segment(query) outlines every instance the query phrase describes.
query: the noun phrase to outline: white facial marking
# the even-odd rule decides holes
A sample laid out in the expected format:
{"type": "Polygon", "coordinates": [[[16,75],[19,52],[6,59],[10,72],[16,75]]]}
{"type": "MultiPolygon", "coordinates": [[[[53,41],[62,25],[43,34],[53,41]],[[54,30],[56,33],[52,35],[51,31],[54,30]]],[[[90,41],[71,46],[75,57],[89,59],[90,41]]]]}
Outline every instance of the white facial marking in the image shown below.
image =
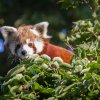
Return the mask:
{"type": "Polygon", "coordinates": [[[38,53],[42,52],[44,45],[43,41],[39,40],[35,40],[34,43],[34,44],[36,48],[36,53],[38,53]]]}
{"type": "Polygon", "coordinates": [[[27,51],[27,55],[32,55],[34,53],[33,48],[31,48],[26,44],[24,45],[23,46],[23,50],[26,50],[27,51]]]}
{"type": "Polygon", "coordinates": [[[33,53],[34,55],[34,51],[33,48],[31,48],[26,44],[22,46],[18,49],[17,53],[19,57],[23,59],[28,57],[32,55],[33,53]],[[22,55],[22,51],[26,51],[26,54],[24,55],[22,55]]]}
{"type": "Polygon", "coordinates": [[[33,41],[30,41],[30,39],[27,39],[26,42],[27,44],[32,43],[33,45],[33,41]]]}

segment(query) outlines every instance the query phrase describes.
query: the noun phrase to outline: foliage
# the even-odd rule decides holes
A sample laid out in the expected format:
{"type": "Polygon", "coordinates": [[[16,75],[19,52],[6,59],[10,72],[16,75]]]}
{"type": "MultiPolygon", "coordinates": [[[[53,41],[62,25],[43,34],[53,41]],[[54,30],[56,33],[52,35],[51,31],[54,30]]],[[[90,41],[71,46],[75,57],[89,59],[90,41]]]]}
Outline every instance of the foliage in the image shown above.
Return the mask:
{"type": "Polygon", "coordinates": [[[59,3],[63,3],[62,4],[63,7],[68,9],[68,8],[72,7],[70,8],[75,8],[79,6],[84,4],[85,6],[85,4],[89,6],[88,7],[92,10],[98,10],[100,6],[98,5],[100,5],[100,1],[98,0],[59,0],[59,3]]]}
{"type": "Polygon", "coordinates": [[[0,99],[3,100],[11,99],[26,100],[57,100],[61,99],[62,100],[67,99],[72,100],[83,99],[92,100],[100,98],[100,74],[99,76],[100,70],[100,50],[99,45],[97,40],[95,43],[95,45],[91,44],[87,46],[83,44],[76,48],[76,55],[74,56],[71,64],[64,63],[59,57],[55,57],[52,61],[50,57],[46,55],[42,55],[40,56],[35,54],[30,58],[27,59],[23,61],[18,65],[9,71],[5,77],[1,77],[0,79],[1,87],[1,94],[0,99]]]}
{"type": "Polygon", "coordinates": [[[87,42],[91,43],[89,42],[94,42],[95,40],[100,41],[100,24],[99,20],[95,19],[97,20],[89,19],[85,19],[87,20],[79,20],[75,22],[73,22],[74,25],[72,30],[70,31],[71,35],[67,37],[66,41],[69,45],[71,43],[79,45],[80,44],[84,44],[85,42],[89,43],[87,42]]]}

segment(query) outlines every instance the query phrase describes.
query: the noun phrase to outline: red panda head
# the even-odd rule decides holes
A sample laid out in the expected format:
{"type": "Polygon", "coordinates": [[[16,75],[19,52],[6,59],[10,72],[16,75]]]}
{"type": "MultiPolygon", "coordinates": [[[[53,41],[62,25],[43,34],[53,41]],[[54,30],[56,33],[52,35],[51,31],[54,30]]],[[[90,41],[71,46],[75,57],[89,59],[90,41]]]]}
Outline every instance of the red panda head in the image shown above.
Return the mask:
{"type": "Polygon", "coordinates": [[[5,41],[4,43],[7,47],[8,46],[9,49],[12,54],[17,56],[22,59],[26,58],[30,56],[35,53],[39,54],[40,53],[41,53],[44,47],[44,43],[46,39],[47,41],[50,37],[51,39],[51,37],[47,35],[47,32],[48,22],[43,22],[36,24],[32,26],[33,25],[21,26],[17,28],[12,27],[8,26],[4,26],[0,28],[0,32],[1,32],[3,36],[5,41]]]}

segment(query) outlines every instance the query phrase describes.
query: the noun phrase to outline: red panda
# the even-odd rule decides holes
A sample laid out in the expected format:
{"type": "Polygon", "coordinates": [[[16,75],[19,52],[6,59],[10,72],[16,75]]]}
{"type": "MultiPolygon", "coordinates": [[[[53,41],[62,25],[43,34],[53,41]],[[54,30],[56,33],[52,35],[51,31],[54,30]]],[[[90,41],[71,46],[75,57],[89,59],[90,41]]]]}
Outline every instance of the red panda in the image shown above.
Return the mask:
{"type": "Polygon", "coordinates": [[[62,58],[64,62],[70,63],[71,61],[71,59],[74,54],[74,53],[68,50],[67,50],[64,48],[54,45],[50,43],[49,42],[49,38],[50,40],[51,36],[48,36],[47,33],[48,24],[50,23],[47,22],[40,22],[40,23],[33,25],[31,25],[21,26],[17,28],[8,26],[3,26],[0,28],[0,32],[1,32],[3,37],[4,37],[5,42],[4,43],[9,49],[11,53],[12,54],[22,59],[24,59],[28,57],[34,55],[32,54],[37,54],[41,55],[42,54],[46,54],[52,58],[56,57],[60,57],[62,58]]]}

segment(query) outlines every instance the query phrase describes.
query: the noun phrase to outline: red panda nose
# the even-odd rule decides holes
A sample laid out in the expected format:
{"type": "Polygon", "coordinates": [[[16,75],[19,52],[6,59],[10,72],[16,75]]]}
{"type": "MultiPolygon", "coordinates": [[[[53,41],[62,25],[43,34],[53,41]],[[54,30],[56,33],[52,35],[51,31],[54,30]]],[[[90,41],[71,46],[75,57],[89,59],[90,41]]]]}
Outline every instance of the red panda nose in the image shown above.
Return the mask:
{"type": "Polygon", "coordinates": [[[24,50],[20,53],[22,53],[22,55],[26,55],[27,52],[24,50]]]}

